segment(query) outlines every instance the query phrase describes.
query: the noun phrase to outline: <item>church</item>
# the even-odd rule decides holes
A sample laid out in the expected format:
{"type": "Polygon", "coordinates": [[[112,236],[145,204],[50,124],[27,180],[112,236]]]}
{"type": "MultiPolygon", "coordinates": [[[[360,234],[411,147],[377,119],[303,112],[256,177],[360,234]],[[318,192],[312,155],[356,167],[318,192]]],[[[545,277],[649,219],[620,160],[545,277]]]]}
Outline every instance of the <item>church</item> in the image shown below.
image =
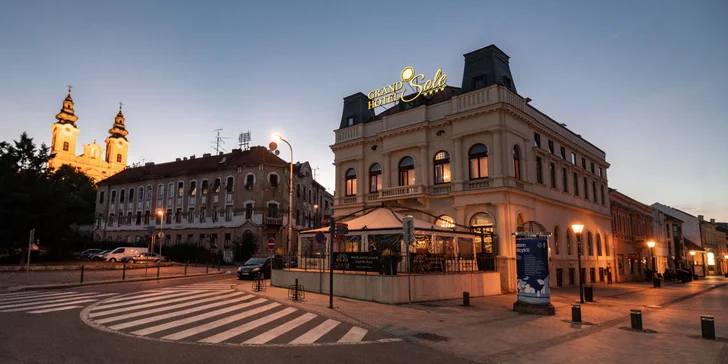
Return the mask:
{"type": "Polygon", "coordinates": [[[56,116],[57,121],[52,126],[52,139],[49,164],[50,169],[57,169],[64,165],[69,165],[77,168],[87,175],[96,183],[126,169],[129,143],[126,137],[129,133],[125,128],[125,119],[123,115],[121,104],[112,127],[109,131],[109,136],[105,139],[106,147],[104,156],[104,149],[94,141],[92,143],[83,145],[83,154],[76,156],[76,143],[78,134],[80,130],[76,124],[78,119],[74,111],[74,102],[71,96],[70,86],[61,110],[56,116]]]}

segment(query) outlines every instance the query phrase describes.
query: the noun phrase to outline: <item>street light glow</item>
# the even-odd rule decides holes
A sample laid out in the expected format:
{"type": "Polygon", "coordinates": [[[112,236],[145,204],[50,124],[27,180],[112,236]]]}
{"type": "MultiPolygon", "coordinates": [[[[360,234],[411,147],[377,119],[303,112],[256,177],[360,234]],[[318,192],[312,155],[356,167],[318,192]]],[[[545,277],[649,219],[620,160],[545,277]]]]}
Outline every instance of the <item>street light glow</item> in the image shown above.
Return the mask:
{"type": "Polygon", "coordinates": [[[578,234],[582,233],[584,225],[582,224],[574,224],[571,226],[574,233],[578,234]]]}
{"type": "Polygon", "coordinates": [[[315,204],[313,205],[314,209],[316,209],[320,206],[317,204],[315,204]]]}
{"type": "Polygon", "coordinates": [[[655,246],[655,242],[653,241],[648,241],[647,243],[648,247],[653,248],[655,246]]]}
{"type": "Polygon", "coordinates": [[[275,133],[272,135],[274,140],[282,140],[282,136],[278,133],[275,133]]]}
{"type": "Polygon", "coordinates": [[[694,251],[690,251],[689,253],[690,255],[695,256],[696,252],[694,251]]]}
{"type": "Polygon", "coordinates": [[[157,210],[157,215],[162,216],[164,213],[162,210],[157,210]]]}

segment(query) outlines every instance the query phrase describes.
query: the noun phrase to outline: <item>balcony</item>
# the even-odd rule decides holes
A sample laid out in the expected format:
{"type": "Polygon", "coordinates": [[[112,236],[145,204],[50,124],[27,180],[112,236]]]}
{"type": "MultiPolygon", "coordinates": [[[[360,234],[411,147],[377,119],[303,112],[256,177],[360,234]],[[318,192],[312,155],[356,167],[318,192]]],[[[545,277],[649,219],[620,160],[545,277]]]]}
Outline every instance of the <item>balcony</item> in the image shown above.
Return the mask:
{"type": "Polygon", "coordinates": [[[485,179],[481,179],[477,180],[465,181],[465,189],[470,190],[475,190],[487,188],[490,186],[489,181],[490,180],[485,179]]]}
{"type": "Polygon", "coordinates": [[[343,204],[353,204],[357,202],[357,197],[355,196],[347,196],[349,197],[344,197],[343,202],[343,204]]]}
{"type": "Polygon", "coordinates": [[[447,184],[443,184],[432,186],[430,188],[430,194],[446,194],[451,192],[452,191],[452,187],[449,183],[447,184]]]}
{"type": "Polygon", "coordinates": [[[382,199],[392,199],[417,195],[423,193],[423,185],[409,185],[407,186],[403,186],[391,187],[382,189],[380,193],[382,199]]]}
{"type": "Polygon", "coordinates": [[[283,220],[282,216],[278,215],[279,216],[273,216],[273,217],[265,215],[264,217],[263,215],[263,222],[265,225],[280,226],[282,225],[283,220]]]}

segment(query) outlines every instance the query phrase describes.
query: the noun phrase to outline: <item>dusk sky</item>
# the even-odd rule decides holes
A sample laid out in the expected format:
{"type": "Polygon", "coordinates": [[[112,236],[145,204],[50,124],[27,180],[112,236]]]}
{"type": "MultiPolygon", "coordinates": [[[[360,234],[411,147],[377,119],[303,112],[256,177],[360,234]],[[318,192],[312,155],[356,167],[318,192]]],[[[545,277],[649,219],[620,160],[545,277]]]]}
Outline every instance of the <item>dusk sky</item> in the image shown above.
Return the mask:
{"type": "MultiPolygon", "coordinates": [[[[728,123],[725,104],[728,96],[728,1],[590,1],[534,1],[518,6],[505,6],[506,2],[464,1],[308,2],[291,1],[235,2],[196,1],[140,2],[15,1],[4,4],[0,17],[0,102],[3,118],[0,140],[15,140],[24,130],[38,142],[50,143],[52,124],[71,83],[80,130],[77,152],[95,139],[102,146],[122,101],[131,144],[128,162],[153,161],[158,163],[210,152],[215,129],[222,128],[228,150],[236,146],[238,133],[251,131],[253,145],[269,145],[273,131],[282,133],[294,147],[294,158],[320,168],[318,178],[330,191],[334,185],[333,154],[329,148],[340,121],[344,97],[359,91],[368,91],[397,80],[404,65],[431,76],[440,67],[448,76],[448,84],[460,87],[464,54],[494,43],[509,55],[515,84],[521,96],[533,98],[532,105],[607,152],[609,186],[648,205],[658,201],[696,215],[728,222],[728,123]]],[[[280,156],[288,161],[287,148],[280,156]]]]}

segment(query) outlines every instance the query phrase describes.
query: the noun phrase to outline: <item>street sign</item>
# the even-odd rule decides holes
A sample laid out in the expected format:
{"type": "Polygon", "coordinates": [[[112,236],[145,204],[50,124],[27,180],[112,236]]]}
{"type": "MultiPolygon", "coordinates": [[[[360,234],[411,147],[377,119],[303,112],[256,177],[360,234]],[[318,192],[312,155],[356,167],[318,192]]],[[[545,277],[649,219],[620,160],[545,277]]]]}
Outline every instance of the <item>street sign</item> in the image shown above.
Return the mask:
{"type": "Polygon", "coordinates": [[[345,235],[349,233],[348,226],[348,224],[344,223],[336,223],[335,226],[335,231],[338,235],[339,234],[345,235]]]}
{"type": "Polygon", "coordinates": [[[273,238],[269,238],[267,242],[269,250],[273,250],[275,247],[275,239],[273,238]]]}
{"type": "Polygon", "coordinates": [[[315,234],[315,239],[318,244],[322,244],[325,242],[326,238],[325,234],[323,232],[319,232],[315,234]]]}
{"type": "Polygon", "coordinates": [[[410,216],[408,216],[403,218],[403,238],[405,242],[405,244],[409,245],[413,243],[414,241],[414,218],[410,216]]]}
{"type": "Polygon", "coordinates": [[[165,235],[163,232],[159,232],[157,235],[159,239],[164,239],[165,235]]]}

